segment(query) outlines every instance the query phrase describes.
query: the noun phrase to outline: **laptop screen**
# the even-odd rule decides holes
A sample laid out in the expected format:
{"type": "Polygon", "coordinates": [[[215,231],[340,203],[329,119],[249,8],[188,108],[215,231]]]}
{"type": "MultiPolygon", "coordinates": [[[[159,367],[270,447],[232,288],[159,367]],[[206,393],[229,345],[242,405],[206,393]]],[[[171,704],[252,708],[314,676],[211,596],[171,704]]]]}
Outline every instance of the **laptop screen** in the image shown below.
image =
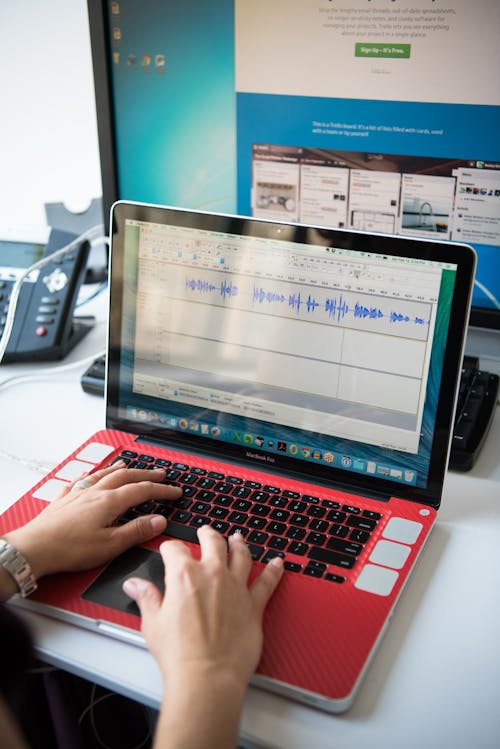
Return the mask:
{"type": "Polygon", "coordinates": [[[392,493],[399,494],[401,486],[425,489],[428,485],[449,325],[456,288],[458,266],[453,254],[441,247],[441,256],[431,252],[427,242],[393,239],[360,234],[165,209],[148,209],[135,207],[121,220],[118,243],[120,247],[121,293],[116,415],[142,434],[162,434],[193,443],[208,441],[232,454],[234,448],[246,458],[263,467],[293,462],[299,471],[324,474],[333,469],[346,481],[370,478],[398,486],[392,493]]]}

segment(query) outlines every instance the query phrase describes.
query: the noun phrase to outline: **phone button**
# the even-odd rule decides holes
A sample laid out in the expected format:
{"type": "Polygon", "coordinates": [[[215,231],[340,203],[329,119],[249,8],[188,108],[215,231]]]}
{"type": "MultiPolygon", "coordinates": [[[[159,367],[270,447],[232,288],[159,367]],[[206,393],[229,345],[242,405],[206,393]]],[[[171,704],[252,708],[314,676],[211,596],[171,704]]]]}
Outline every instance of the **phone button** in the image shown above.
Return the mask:
{"type": "Polygon", "coordinates": [[[36,335],[40,337],[45,337],[43,336],[47,335],[47,328],[44,328],[46,327],[39,325],[36,329],[36,335]]]}

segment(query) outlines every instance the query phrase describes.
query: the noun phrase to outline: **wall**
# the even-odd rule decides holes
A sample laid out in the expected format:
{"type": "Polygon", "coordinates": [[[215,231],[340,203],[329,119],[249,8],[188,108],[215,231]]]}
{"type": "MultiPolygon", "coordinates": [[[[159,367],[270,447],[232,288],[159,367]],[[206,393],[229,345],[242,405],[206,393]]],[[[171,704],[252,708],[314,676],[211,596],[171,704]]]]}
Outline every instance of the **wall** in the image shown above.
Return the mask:
{"type": "Polygon", "coordinates": [[[39,235],[45,225],[44,202],[61,201],[70,209],[77,212],[85,210],[91,199],[101,195],[101,185],[91,59],[86,0],[24,0],[20,2],[0,1],[0,202],[0,239],[11,238],[30,239],[32,234],[39,235]]]}

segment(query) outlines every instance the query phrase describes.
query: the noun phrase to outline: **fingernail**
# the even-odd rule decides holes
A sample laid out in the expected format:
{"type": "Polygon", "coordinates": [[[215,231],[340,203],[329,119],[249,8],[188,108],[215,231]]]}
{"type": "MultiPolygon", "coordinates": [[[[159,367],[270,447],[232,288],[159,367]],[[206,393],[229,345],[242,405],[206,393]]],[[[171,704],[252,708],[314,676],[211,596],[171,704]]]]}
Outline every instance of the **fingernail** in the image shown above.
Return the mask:
{"type": "Polygon", "coordinates": [[[158,533],[162,531],[165,527],[166,523],[165,519],[160,515],[156,515],[151,517],[150,521],[152,532],[158,533]]]}
{"type": "Polygon", "coordinates": [[[124,460],[120,459],[113,463],[111,467],[114,468],[120,468],[125,466],[126,465],[124,460]]]}
{"type": "Polygon", "coordinates": [[[283,559],[279,556],[274,556],[269,562],[269,564],[273,565],[273,566],[281,568],[283,565],[283,559]]]}
{"type": "Polygon", "coordinates": [[[230,538],[231,542],[240,542],[244,541],[244,539],[243,535],[240,530],[236,530],[229,538],[230,538]]]}
{"type": "Polygon", "coordinates": [[[122,585],[122,588],[125,593],[131,597],[134,597],[138,590],[137,581],[132,578],[124,581],[122,585]]]}

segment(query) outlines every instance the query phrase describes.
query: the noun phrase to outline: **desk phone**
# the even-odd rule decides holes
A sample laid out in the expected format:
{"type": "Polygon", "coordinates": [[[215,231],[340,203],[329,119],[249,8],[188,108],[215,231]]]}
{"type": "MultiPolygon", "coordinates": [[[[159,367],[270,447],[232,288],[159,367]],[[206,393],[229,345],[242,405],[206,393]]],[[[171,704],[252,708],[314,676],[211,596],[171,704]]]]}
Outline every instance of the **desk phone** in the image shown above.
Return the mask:
{"type": "MultiPolygon", "coordinates": [[[[82,243],[60,258],[31,273],[24,281],[19,295],[12,332],[2,362],[43,361],[62,359],[92,327],[93,318],[74,318],[73,314],[79,290],[84,279],[90,246],[87,241],[82,243]]],[[[0,241],[0,337],[4,331],[10,298],[14,284],[26,269],[44,257],[72,242],[76,237],[71,233],[52,229],[47,245],[24,242],[0,241]]]]}

